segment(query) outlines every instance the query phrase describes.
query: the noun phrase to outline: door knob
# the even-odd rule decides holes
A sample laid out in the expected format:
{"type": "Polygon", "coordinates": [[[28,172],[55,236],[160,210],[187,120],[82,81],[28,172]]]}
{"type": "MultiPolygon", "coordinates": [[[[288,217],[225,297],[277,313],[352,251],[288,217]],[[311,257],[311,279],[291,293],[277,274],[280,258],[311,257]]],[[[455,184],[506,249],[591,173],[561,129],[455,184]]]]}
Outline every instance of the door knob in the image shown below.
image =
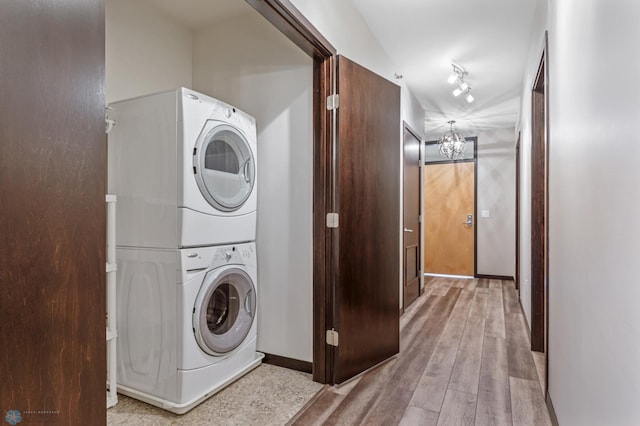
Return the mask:
{"type": "Polygon", "coordinates": [[[412,229],[404,228],[404,232],[410,232],[410,233],[414,232],[412,229]]]}
{"type": "Polygon", "coordinates": [[[464,227],[469,227],[473,226],[473,216],[472,214],[468,214],[467,217],[467,221],[462,224],[466,226],[464,227]]]}

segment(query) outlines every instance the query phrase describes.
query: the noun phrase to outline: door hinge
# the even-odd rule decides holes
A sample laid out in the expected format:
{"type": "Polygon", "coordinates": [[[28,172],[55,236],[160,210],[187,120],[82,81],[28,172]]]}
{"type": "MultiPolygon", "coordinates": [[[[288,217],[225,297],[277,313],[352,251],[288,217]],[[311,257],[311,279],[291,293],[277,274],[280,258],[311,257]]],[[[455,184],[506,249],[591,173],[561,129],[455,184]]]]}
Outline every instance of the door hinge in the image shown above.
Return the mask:
{"type": "Polygon", "coordinates": [[[339,217],[338,213],[327,213],[326,220],[326,224],[327,228],[338,228],[339,226],[339,217]]]}
{"type": "Polygon", "coordinates": [[[333,328],[330,330],[326,330],[326,343],[329,345],[337,347],[339,343],[339,336],[338,332],[334,329],[333,328]]]}
{"type": "Polygon", "coordinates": [[[334,94],[327,97],[327,110],[336,110],[339,106],[339,96],[338,94],[334,94]]]}
{"type": "Polygon", "coordinates": [[[422,215],[419,215],[418,218],[418,223],[422,223],[422,215]]]}

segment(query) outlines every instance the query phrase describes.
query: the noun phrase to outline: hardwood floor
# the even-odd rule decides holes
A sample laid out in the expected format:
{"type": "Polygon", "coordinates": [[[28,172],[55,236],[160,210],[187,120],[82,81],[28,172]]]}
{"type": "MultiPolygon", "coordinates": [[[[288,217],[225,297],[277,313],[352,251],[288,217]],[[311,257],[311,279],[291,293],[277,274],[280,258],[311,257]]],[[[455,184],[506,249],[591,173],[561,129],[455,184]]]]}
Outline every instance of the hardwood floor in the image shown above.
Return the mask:
{"type": "Polygon", "coordinates": [[[293,425],[440,425],[502,425],[525,426],[551,425],[523,317],[513,281],[428,278],[424,293],[401,318],[400,354],[387,362],[341,386],[328,386],[289,423],[293,425]]]}

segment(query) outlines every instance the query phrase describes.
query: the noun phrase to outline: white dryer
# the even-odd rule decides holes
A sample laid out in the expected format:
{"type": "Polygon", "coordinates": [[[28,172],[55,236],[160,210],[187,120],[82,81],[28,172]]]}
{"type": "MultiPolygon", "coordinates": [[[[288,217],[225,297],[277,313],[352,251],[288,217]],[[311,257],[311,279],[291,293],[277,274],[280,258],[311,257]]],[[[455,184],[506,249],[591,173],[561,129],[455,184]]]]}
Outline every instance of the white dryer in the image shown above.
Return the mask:
{"type": "Polygon", "coordinates": [[[135,398],[179,414],[184,413],[260,364],[263,355],[256,352],[256,325],[257,291],[255,242],[223,246],[175,250],[121,248],[117,250],[118,264],[118,391],[135,398]]]}
{"type": "Polygon", "coordinates": [[[108,192],[118,195],[116,240],[119,247],[176,248],[206,246],[255,240],[257,195],[256,126],[254,118],[228,104],[185,88],[132,99],[111,104],[110,118],[116,121],[108,136],[108,192]]]}

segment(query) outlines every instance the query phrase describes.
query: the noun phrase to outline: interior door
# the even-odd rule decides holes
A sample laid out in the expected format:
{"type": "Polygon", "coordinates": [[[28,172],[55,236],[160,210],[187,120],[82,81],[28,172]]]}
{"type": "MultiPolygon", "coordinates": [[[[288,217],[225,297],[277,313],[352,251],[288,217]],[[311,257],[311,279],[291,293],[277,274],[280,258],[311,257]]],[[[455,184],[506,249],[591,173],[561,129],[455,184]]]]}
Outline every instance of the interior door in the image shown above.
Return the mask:
{"type": "Polygon", "coordinates": [[[339,332],[339,341],[333,352],[333,380],[340,383],[399,352],[400,211],[400,87],[344,57],[338,59],[338,90],[340,101],[337,113],[337,210],[339,214],[339,225],[337,229],[337,249],[333,253],[333,264],[337,273],[334,282],[334,328],[339,332]]]}
{"type": "Polygon", "coordinates": [[[403,129],[403,237],[403,305],[405,309],[419,296],[420,288],[421,261],[420,252],[420,226],[419,219],[421,203],[420,198],[420,154],[421,138],[404,123],[403,129]]]}
{"type": "Polygon", "coordinates": [[[474,235],[475,219],[474,215],[475,193],[475,163],[472,161],[440,164],[427,164],[424,171],[425,187],[424,219],[425,239],[425,273],[468,276],[474,276],[474,235]]]}
{"type": "Polygon", "coordinates": [[[106,216],[105,193],[106,155],[104,81],[105,69],[104,0],[72,0],[22,1],[1,0],[0,5],[0,145],[0,232],[3,242],[0,246],[0,378],[0,410],[3,420],[11,409],[11,420],[26,424],[69,425],[101,425],[106,420],[106,274],[105,270],[106,216]]]}

